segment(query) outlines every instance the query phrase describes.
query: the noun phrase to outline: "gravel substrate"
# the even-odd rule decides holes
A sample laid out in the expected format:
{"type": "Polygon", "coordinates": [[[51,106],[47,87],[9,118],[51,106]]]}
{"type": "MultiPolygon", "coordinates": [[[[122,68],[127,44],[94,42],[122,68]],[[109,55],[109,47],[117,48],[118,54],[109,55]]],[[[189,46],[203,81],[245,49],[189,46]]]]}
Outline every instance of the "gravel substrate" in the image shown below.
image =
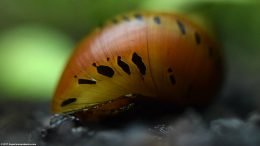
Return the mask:
{"type": "Polygon", "coordinates": [[[130,122],[123,126],[118,127],[102,128],[87,126],[82,126],[69,118],[56,128],[51,128],[49,123],[52,116],[50,113],[48,103],[37,103],[10,101],[1,102],[0,105],[1,118],[0,123],[0,141],[2,144],[11,143],[9,144],[16,143],[33,144],[47,146],[51,145],[55,146],[70,145],[74,145],[79,146],[83,145],[92,146],[114,146],[118,145],[141,146],[159,146],[163,145],[194,146],[239,146],[260,146],[260,114],[257,113],[257,108],[251,104],[247,104],[238,100],[230,105],[230,101],[226,100],[219,100],[218,102],[207,109],[207,112],[199,113],[192,109],[188,109],[184,112],[177,116],[175,115],[165,120],[159,120],[156,124],[146,123],[130,122]]]}

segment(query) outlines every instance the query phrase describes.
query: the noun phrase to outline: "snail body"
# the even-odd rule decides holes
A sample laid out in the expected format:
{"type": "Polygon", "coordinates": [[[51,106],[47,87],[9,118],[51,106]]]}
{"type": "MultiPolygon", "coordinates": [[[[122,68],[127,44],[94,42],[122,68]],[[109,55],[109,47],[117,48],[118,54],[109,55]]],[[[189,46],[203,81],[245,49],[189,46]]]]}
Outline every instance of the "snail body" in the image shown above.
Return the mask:
{"type": "Polygon", "coordinates": [[[108,23],[105,27],[97,29],[82,41],[75,50],[70,59],[62,75],[53,98],[52,105],[52,110],[56,113],[73,113],[79,111],[87,111],[90,109],[92,115],[98,118],[99,116],[109,116],[115,110],[121,109],[130,105],[134,99],[140,97],[134,95],[141,95],[149,99],[181,106],[198,105],[204,105],[209,103],[218,89],[221,82],[222,76],[221,52],[213,39],[202,29],[186,18],[177,14],[165,13],[130,13],[130,14],[117,17],[108,23]]]}

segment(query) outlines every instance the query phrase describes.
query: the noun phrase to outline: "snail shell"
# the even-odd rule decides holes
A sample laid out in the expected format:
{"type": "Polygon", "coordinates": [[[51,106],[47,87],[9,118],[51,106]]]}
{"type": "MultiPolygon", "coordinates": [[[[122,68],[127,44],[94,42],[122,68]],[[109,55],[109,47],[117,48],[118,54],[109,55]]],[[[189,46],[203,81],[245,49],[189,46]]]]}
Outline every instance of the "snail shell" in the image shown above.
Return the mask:
{"type": "Polygon", "coordinates": [[[196,105],[204,105],[209,103],[216,92],[222,80],[222,56],[220,51],[214,40],[202,29],[186,18],[177,14],[167,13],[132,13],[125,15],[119,16],[107,23],[105,27],[97,29],[84,39],[80,43],[72,55],[62,75],[53,98],[52,105],[53,112],[58,113],[71,113],[84,110],[85,112],[97,118],[101,115],[109,116],[113,111],[129,105],[132,99],[139,97],[131,95],[141,95],[149,99],[181,106],[196,105]],[[86,112],[89,110],[91,113],[86,112]]]}

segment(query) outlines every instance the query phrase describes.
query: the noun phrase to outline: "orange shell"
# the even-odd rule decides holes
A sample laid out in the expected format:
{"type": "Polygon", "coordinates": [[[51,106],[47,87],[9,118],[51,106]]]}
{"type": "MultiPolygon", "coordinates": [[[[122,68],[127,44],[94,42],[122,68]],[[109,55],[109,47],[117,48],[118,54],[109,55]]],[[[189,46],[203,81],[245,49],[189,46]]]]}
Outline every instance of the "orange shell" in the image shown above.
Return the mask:
{"type": "MultiPolygon", "coordinates": [[[[129,94],[137,94],[162,101],[169,102],[183,106],[190,105],[201,105],[209,103],[216,92],[222,80],[222,72],[221,53],[218,47],[212,38],[210,38],[206,32],[185,18],[176,14],[166,13],[133,13],[126,15],[117,17],[103,28],[96,30],[83,40],[75,50],[69,61],[57,87],[52,103],[52,108],[53,112],[58,113],[72,112],[97,105],[100,105],[112,100],[116,100],[129,94]]],[[[123,106],[117,104],[113,106],[123,106]]]]}

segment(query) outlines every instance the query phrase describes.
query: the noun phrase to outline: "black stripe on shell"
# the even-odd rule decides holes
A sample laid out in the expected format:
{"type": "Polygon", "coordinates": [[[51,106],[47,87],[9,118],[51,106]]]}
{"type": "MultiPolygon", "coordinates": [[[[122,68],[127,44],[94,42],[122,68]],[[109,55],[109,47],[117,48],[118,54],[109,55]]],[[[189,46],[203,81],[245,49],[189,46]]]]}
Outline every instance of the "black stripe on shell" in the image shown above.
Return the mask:
{"type": "Polygon", "coordinates": [[[130,75],[131,74],[129,65],[121,60],[121,56],[118,56],[117,61],[118,66],[125,72],[130,75]]]}
{"type": "Polygon", "coordinates": [[[114,74],[114,71],[111,67],[103,65],[99,65],[101,66],[97,66],[97,72],[102,75],[112,78],[114,74]]]}
{"type": "Polygon", "coordinates": [[[61,103],[61,104],[62,107],[66,106],[72,103],[76,102],[77,99],[75,98],[69,98],[65,100],[61,103]]]}
{"type": "Polygon", "coordinates": [[[145,75],[146,71],[146,67],[142,60],[142,59],[138,54],[134,52],[132,56],[132,60],[133,62],[137,67],[142,75],[145,75]]]}
{"type": "Polygon", "coordinates": [[[184,25],[181,21],[177,20],[177,24],[182,34],[185,35],[186,34],[186,30],[184,25]]]}
{"type": "Polygon", "coordinates": [[[96,81],[94,80],[82,79],[78,79],[78,84],[96,84],[96,81]]]}

